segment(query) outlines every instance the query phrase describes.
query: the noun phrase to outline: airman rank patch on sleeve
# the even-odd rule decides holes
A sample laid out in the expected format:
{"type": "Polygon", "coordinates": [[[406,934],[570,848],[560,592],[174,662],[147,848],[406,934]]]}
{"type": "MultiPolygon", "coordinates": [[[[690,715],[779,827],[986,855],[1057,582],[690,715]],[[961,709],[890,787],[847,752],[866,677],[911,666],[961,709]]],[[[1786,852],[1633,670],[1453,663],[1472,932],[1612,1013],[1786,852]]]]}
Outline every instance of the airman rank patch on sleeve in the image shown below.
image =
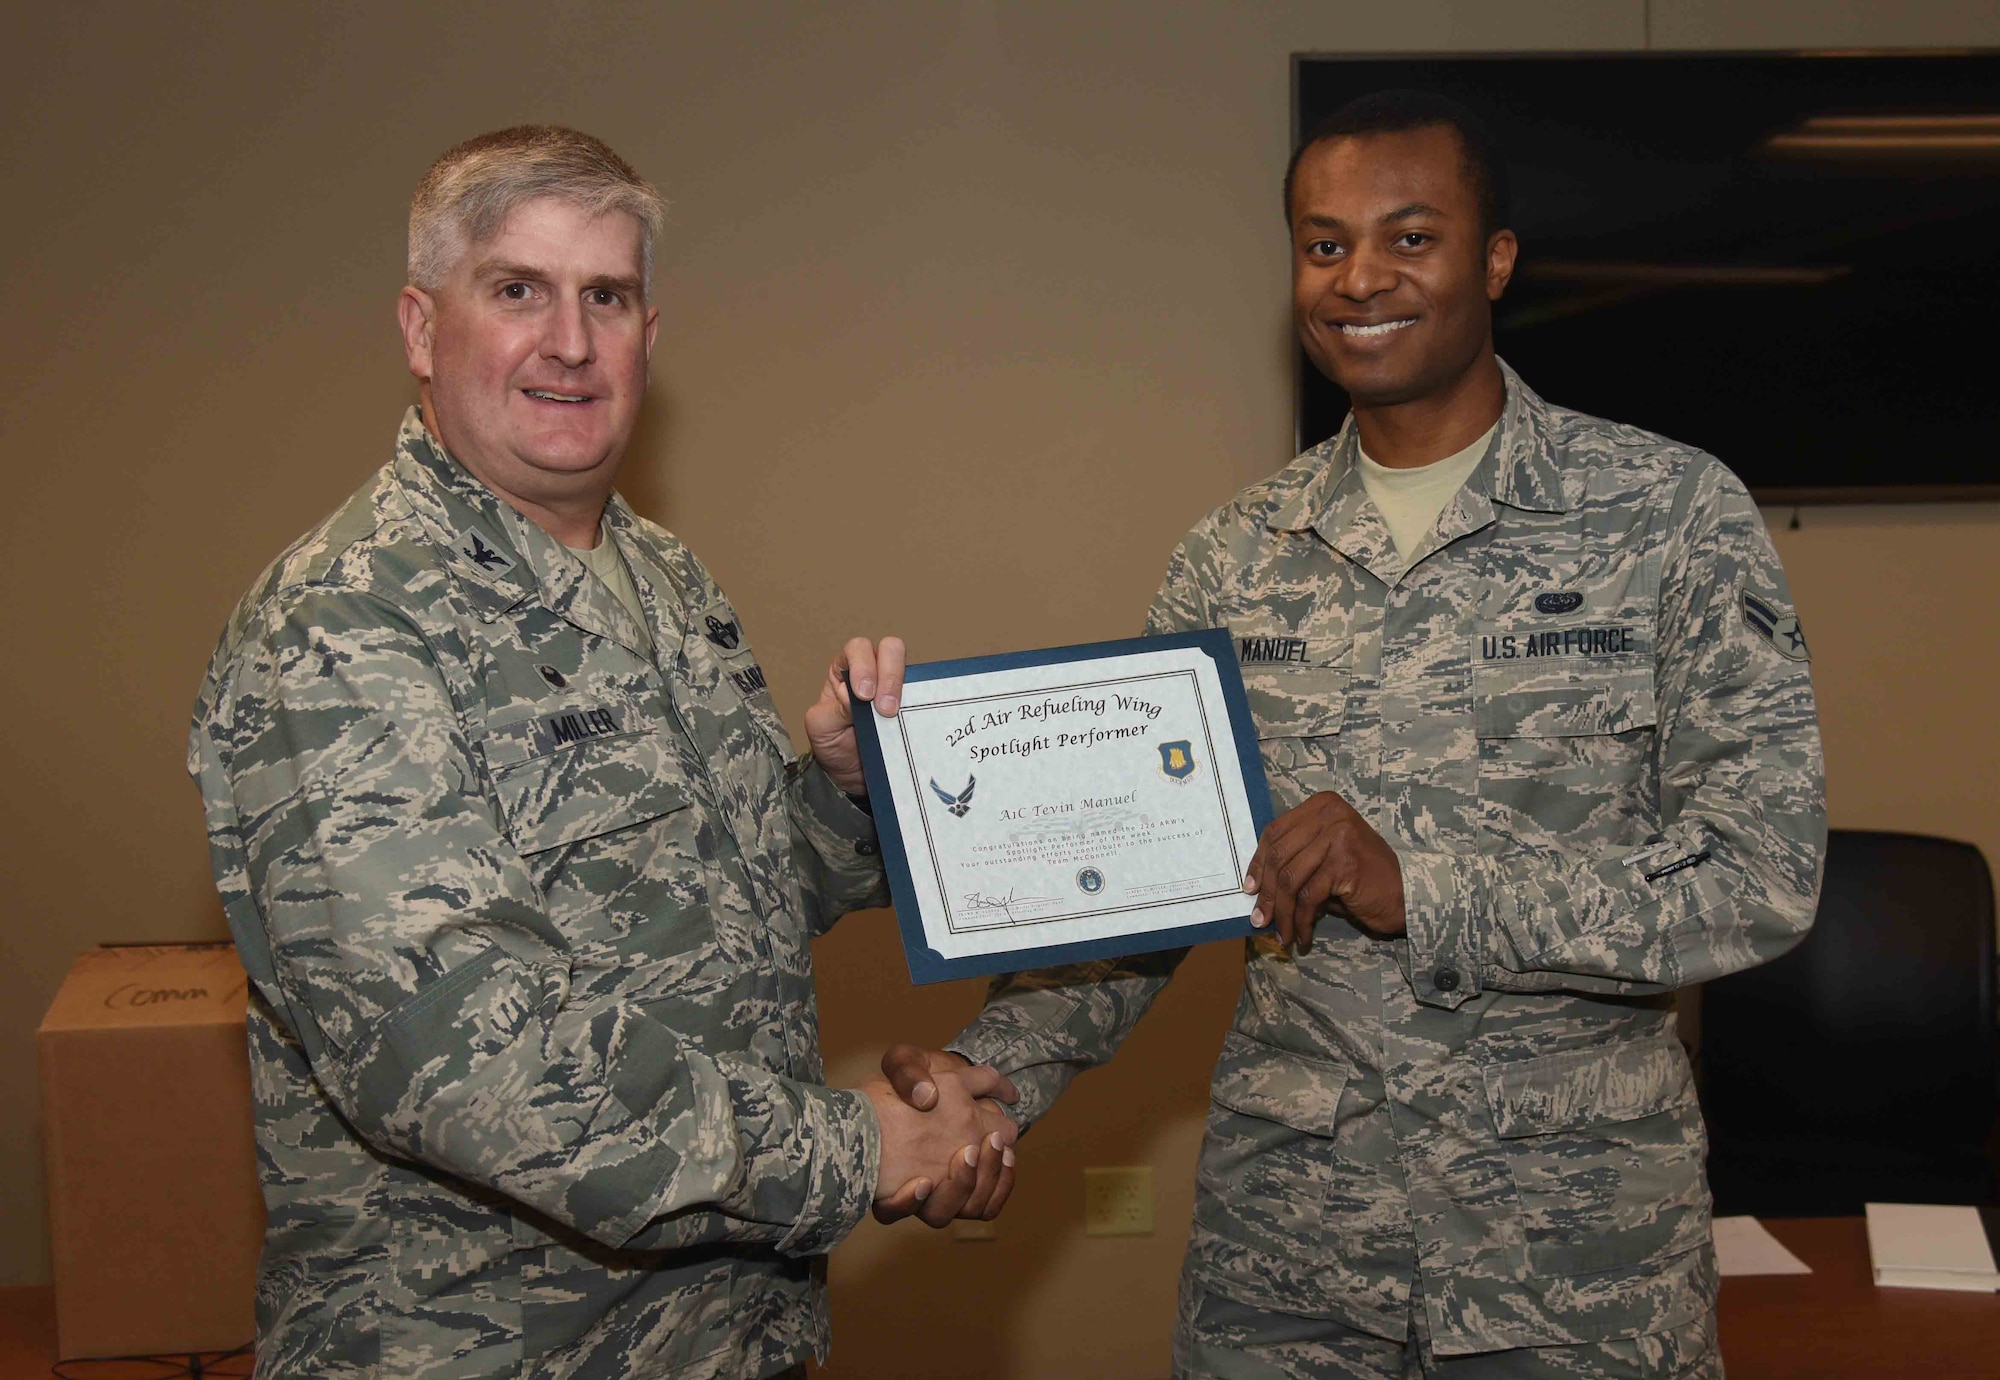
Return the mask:
{"type": "Polygon", "coordinates": [[[1782,655],[1794,661],[1808,661],[1808,648],[1797,616],[1784,613],[1746,588],[1742,593],[1741,602],[1747,626],[1768,642],[1782,655]]]}

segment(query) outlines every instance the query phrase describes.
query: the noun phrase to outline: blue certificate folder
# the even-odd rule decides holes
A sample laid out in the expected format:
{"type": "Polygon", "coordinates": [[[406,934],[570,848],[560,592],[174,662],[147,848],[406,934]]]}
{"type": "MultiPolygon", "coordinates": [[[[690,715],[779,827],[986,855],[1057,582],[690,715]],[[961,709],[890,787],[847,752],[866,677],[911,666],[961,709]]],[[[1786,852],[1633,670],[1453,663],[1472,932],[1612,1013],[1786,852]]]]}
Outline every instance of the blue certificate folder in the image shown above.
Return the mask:
{"type": "MultiPolygon", "coordinates": [[[[1212,940],[1244,937],[1254,933],[1248,921],[1253,899],[1244,894],[1240,917],[1163,929],[1132,932],[1105,939],[1006,949],[1000,952],[948,958],[929,946],[912,874],[910,852],[890,784],[883,743],[870,705],[855,699],[855,726],[884,860],[913,982],[924,984],[990,974],[1063,965],[1181,947],[1212,940]]],[[[1198,649],[1213,661],[1256,835],[1260,837],[1272,818],[1269,790],[1231,636],[1225,628],[1187,632],[912,665],[906,669],[906,684],[1017,669],[1075,665],[1086,675],[1091,661],[1184,648],[1198,649]]]]}

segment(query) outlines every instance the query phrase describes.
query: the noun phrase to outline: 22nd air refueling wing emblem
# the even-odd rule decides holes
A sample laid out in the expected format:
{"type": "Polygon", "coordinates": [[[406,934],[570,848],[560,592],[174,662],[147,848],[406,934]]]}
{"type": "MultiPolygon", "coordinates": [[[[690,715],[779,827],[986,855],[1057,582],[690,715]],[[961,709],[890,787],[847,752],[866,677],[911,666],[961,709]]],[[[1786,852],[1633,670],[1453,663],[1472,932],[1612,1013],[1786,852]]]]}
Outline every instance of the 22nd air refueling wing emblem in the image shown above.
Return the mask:
{"type": "Polygon", "coordinates": [[[1196,769],[1198,764],[1192,752],[1190,740],[1175,740],[1159,744],[1158,749],[1161,759],[1161,772],[1172,781],[1183,782],[1190,778],[1196,769]]]}
{"type": "Polygon", "coordinates": [[[967,785],[962,792],[955,795],[939,786],[933,777],[929,781],[931,789],[944,803],[949,812],[955,817],[963,818],[968,812],[976,783],[976,777],[969,777],[967,785]]]}

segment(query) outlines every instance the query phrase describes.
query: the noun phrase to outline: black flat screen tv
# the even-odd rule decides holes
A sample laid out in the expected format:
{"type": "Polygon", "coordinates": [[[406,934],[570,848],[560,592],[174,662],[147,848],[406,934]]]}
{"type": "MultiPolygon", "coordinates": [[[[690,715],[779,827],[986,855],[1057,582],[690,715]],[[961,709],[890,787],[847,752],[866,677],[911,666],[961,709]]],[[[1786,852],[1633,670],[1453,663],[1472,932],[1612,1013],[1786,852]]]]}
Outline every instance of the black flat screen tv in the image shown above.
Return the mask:
{"type": "MultiPolygon", "coordinates": [[[[1496,348],[1542,396],[1562,405],[1640,426],[1717,454],[1767,504],[2000,499],[2000,53],[1302,57],[1294,59],[1294,121],[1301,136],[1351,97],[1387,87],[1442,91],[1485,116],[1508,156],[1521,255],[1514,282],[1496,309],[1496,348]]],[[[1302,449],[1334,433],[1346,412],[1346,397],[1299,355],[1298,438],[1302,449]]]]}

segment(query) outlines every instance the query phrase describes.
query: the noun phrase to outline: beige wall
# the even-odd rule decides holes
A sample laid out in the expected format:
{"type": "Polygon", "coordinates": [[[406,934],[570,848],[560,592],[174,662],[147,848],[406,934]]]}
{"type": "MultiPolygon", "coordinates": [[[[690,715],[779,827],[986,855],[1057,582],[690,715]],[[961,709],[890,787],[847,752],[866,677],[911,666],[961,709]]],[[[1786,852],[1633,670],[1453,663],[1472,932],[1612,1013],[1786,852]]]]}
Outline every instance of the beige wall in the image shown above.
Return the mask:
{"type": "MultiPolygon", "coordinates": [[[[220,622],[255,570],[380,463],[409,390],[391,331],[405,197],[430,156],[467,133],[524,119],[565,120],[604,135],[665,187],[676,206],[664,249],[657,394],[631,460],[627,492],[704,554],[746,615],[781,706],[796,721],[840,635],[900,630],[926,658],[1132,632],[1170,546],[1200,513],[1288,457],[1290,406],[1277,183],[1286,151],[1289,52],[1605,48],[1712,46],[2000,43],[2000,12],[1987,5],[1625,2],[998,5],[967,2],[864,6],[421,7],[404,5],[34,6],[10,17],[11,77],[0,89],[0,273],[5,279],[0,453],[17,493],[2,515],[16,593],[6,604],[6,922],[0,934],[0,1282],[44,1277],[30,1031],[75,952],[98,941],[218,935],[195,797],[179,766],[186,713],[220,622]]],[[[993,1245],[867,1225],[836,1257],[837,1375],[939,1374],[924,1348],[963,1325],[998,1358],[950,1365],[964,1375],[1160,1374],[1206,1079],[1239,978],[1235,956],[1199,953],[1116,1066],[1087,1080],[1030,1141],[1019,1195],[993,1245]],[[1079,1219],[1084,1164],[1155,1163],[1162,1229],[1153,1240],[1085,1240],[1079,1219]]],[[[1996,512],[1810,512],[1780,539],[1817,657],[1838,822],[1937,830],[2000,852],[2000,815],[1985,784],[1999,734],[1980,693],[1995,681],[1996,512]]],[[[857,1076],[889,1038],[943,1039],[977,1006],[970,985],[911,991],[887,915],[856,916],[817,950],[835,1079],[857,1076]]]]}

